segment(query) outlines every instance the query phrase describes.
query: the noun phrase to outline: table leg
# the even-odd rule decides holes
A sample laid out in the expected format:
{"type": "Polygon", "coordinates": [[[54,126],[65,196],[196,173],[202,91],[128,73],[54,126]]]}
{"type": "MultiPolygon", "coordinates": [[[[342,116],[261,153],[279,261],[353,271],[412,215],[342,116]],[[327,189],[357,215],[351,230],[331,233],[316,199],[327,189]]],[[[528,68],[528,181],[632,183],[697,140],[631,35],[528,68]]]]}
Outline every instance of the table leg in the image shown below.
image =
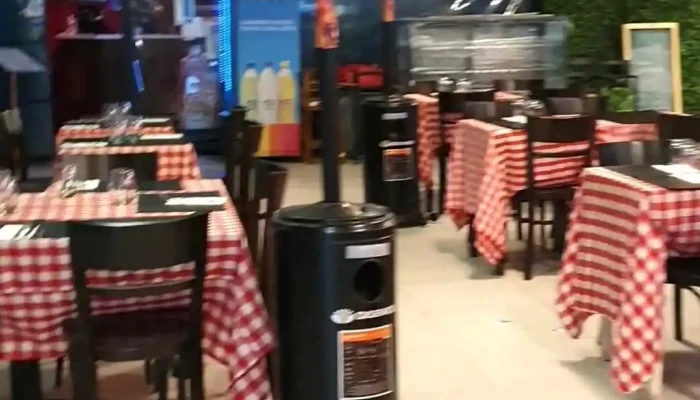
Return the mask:
{"type": "Polygon", "coordinates": [[[605,361],[611,361],[612,343],[612,324],[610,320],[606,317],[602,317],[600,328],[597,340],[598,345],[600,346],[601,354],[601,358],[605,361]]]}
{"type": "Polygon", "coordinates": [[[38,360],[31,360],[29,361],[15,361],[11,362],[10,367],[11,393],[11,400],[42,400],[41,379],[40,367],[38,360]]]}

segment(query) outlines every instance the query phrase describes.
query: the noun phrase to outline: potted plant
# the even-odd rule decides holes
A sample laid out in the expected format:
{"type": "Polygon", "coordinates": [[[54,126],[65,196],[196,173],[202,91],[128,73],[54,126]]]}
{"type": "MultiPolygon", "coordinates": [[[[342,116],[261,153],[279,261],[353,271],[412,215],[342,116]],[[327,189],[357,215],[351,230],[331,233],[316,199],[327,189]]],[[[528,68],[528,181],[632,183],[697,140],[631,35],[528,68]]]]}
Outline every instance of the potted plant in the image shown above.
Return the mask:
{"type": "Polygon", "coordinates": [[[635,100],[632,91],[626,87],[611,87],[609,88],[605,88],[600,92],[605,99],[606,103],[606,109],[613,112],[632,111],[635,109],[635,100]]]}

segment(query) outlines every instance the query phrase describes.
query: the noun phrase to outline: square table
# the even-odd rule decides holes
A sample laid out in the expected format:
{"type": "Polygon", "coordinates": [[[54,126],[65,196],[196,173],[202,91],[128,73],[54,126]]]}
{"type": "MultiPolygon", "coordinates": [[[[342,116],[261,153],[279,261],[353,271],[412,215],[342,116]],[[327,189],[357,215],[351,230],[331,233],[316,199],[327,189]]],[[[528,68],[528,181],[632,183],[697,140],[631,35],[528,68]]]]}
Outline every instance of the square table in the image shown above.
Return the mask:
{"type": "MultiPolygon", "coordinates": [[[[266,362],[266,356],[273,346],[273,338],[249,253],[243,227],[232,204],[229,200],[224,210],[210,213],[203,313],[203,335],[202,346],[205,354],[229,368],[231,380],[231,396],[236,399],[267,399],[270,393],[266,362]]],[[[0,360],[19,361],[18,368],[27,368],[26,361],[58,358],[65,355],[66,347],[60,323],[74,313],[73,294],[68,238],[38,238],[23,240],[0,241],[0,360]]],[[[168,217],[182,213],[136,213],[136,204],[114,206],[109,193],[86,193],[63,199],[49,191],[39,194],[20,194],[16,210],[11,214],[0,217],[0,223],[43,221],[60,222],[76,220],[168,217]]],[[[87,278],[97,284],[132,284],[181,279],[189,275],[192,266],[182,265],[160,270],[111,273],[95,273],[87,278]]],[[[92,304],[98,311],[113,312],[181,304],[184,297],[171,296],[154,298],[152,302],[96,301],[92,304]]],[[[225,187],[220,180],[181,181],[183,189],[189,192],[217,191],[226,197],[225,187]]]]}
{"type": "MultiPolygon", "coordinates": [[[[460,120],[453,131],[451,152],[448,167],[448,181],[445,207],[458,229],[471,222],[476,233],[475,246],[490,264],[496,265],[504,259],[506,245],[506,224],[509,219],[511,208],[511,198],[516,192],[525,188],[527,171],[527,134],[525,130],[512,129],[476,120],[460,120]]],[[[580,158],[538,159],[535,164],[536,183],[542,187],[576,183],[582,163],[580,158]]],[[[657,138],[655,125],[629,125],[597,120],[595,144],[639,140],[653,140],[657,138]]],[[[577,144],[536,144],[540,151],[561,152],[576,150],[577,144]]]]}

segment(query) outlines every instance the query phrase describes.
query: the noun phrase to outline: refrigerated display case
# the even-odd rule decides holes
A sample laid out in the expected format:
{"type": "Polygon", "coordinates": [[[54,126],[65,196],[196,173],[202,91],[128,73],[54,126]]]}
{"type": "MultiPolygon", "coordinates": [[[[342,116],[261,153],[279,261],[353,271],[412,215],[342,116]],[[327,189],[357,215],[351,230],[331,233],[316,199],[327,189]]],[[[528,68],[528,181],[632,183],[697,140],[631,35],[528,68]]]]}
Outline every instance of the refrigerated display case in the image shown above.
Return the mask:
{"type": "Polygon", "coordinates": [[[495,80],[544,80],[548,86],[560,86],[566,82],[566,42],[569,23],[565,17],[543,14],[514,14],[510,15],[474,15],[402,19],[399,39],[402,83],[406,84],[411,81],[436,80],[442,77],[448,77],[456,80],[464,79],[477,83],[490,83],[495,80]]]}

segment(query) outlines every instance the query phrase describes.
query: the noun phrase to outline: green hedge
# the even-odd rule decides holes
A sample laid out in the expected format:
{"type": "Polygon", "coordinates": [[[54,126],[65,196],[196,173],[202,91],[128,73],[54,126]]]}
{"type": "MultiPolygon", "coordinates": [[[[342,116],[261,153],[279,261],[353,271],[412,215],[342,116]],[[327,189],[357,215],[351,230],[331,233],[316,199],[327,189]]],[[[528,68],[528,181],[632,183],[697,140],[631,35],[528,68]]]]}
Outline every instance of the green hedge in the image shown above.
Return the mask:
{"type": "Polygon", "coordinates": [[[679,22],[680,26],[684,112],[700,113],[700,0],[545,0],[545,12],[567,16],[574,26],[569,38],[569,47],[570,57],[585,57],[601,60],[619,59],[621,53],[620,32],[620,25],[625,23],[642,22],[679,22]]]}

